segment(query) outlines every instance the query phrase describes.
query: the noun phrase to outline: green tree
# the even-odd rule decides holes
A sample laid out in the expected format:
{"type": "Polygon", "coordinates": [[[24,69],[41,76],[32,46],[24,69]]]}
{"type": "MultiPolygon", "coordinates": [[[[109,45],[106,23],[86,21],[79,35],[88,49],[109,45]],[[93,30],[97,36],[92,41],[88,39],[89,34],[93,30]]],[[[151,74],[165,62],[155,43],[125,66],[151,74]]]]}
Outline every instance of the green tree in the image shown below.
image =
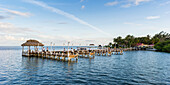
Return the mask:
{"type": "MultiPolygon", "coordinates": [[[[117,45],[121,46],[119,45],[129,47],[133,47],[137,46],[138,43],[151,44],[156,44],[160,42],[164,42],[165,41],[170,40],[170,34],[163,31],[159,32],[161,33],[156,34],[152,37],[149,35],[148,35],[144,37],[135,37],[132,35],[128,35],[124,38],[120,37],[122,36],[118,36],[118,37],[113,39],[113,42],[119,44],[117,45]]],[[[161,47],[160,45],[160,48],[158,44],[158,48],[162,49],[161,47]]]]}
{"type": "Polygon", "coordinates": [[[154,46],[156,50],[157,49],[159,51],[170,52],[170,40],[168,40],[166,41],[160,42],[158,43],[154,46]]]}
{"type": "Polygon", "coordinates": [[[169,44],[165,46],[164,46],[162,51],[170,52],[170,44],[169,44]]]}

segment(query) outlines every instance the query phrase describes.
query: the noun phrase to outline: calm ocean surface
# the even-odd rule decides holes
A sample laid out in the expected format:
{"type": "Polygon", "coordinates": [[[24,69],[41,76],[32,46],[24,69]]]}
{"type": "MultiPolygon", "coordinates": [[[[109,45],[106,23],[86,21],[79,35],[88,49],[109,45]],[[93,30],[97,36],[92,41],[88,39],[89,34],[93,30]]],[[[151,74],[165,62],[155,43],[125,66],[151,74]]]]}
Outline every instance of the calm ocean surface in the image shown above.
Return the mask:
{"type": "MultiPolygon", "coordinates": [[[[38,58],[34,57],[22,57],[21,54],[21,47],[0,47],[0,85],[5,84],[74,84],[72,85],[79,84],[90,84],[88,85],[95,84],[107,84],[111,85],[116,84],[138,84],[143,85],[150,84],[148,85],[156,84],[160,85],[161,84],[165,84],[170,85],[170,53],[159,52],[147,51],[130,51],[124,52],[124,55],[112,55],[111,57],[105,56],[97,56],[96,55],[94,59],[83,58],[79,58],[77,62],[64,62],[55,60],[38,58]]],[[[60,50],[64,48],[64,47],[59,46],[61,47],[54,47],[59,50],[60,50]]]]}

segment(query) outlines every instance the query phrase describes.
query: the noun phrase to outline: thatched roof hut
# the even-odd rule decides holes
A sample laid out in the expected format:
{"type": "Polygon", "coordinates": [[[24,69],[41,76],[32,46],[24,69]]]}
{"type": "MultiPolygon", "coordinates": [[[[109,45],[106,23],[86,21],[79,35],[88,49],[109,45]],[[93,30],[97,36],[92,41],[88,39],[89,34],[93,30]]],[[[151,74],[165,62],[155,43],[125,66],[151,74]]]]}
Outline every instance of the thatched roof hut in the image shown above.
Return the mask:
{"type": "Polygon", "coordinates": [[[43,46],[45,45],[40,42],[36,40],[30,40],[32,39],[26,41],[26,42],[21,45],[22,46],[43,46]]]}

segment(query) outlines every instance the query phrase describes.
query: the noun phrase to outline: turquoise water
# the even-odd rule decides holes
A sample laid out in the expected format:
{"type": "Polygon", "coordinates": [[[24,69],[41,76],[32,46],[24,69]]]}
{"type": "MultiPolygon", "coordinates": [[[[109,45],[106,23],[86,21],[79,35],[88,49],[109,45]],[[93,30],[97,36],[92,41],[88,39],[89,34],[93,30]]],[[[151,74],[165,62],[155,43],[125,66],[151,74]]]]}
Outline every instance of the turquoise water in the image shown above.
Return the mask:
{"type": "MultiPolygon", "coordinates": [[[[148,84],[156,84],[160,85],[161,84],[165,84],[170,85],[170,53],[157,52],[149,51],[130,51],[124,52],[124,55],[113,55],[109,57],[107,56],[97,56],[96,55],[94,59],[83,58],[79,58],[77,62],[65,62],[48,59],[39,58],[33,57],[22,57],[21,54],[21,47],[0,47],[0,84],[74,84],[72,85],[79,84],[90,84],[88,85],[95,84],[110,84],[139,84],[143,85],[148,84]]],[[[56,49],[61,49],[64,47],[56,47],[56,49]]]]}

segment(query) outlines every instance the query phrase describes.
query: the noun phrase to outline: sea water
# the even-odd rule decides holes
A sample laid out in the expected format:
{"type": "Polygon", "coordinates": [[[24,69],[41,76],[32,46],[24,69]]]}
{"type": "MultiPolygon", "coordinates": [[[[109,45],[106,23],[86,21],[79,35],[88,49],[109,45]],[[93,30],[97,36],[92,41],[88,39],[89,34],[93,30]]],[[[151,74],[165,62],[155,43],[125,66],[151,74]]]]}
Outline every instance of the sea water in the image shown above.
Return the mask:
{"type": "MultiPolygon", "coordinates": [[[[96,55],[94,59],[84,58],[79,58],[77,62],[66,62],[49,59],[33,57],[23,57],[22,54],[22,48],[19,46],[1,46],[0,49],[0,85],[5,84],[74,84],[72,85],[79,84],[87,84],[91,85],[107,84],[111,85],[116,84],[139,84],[143,85],[148,84],[170,84],[170,53],[159,52],[149,51],[126,51],[123,55],[101,56],[97,56],[96,55]]],[[[57,46],[56,45],[55,50],[61,50],[68,47],[57,46]]],[[[76,48],[76,45],[75,47],[72,48],[76,48]]]]}

